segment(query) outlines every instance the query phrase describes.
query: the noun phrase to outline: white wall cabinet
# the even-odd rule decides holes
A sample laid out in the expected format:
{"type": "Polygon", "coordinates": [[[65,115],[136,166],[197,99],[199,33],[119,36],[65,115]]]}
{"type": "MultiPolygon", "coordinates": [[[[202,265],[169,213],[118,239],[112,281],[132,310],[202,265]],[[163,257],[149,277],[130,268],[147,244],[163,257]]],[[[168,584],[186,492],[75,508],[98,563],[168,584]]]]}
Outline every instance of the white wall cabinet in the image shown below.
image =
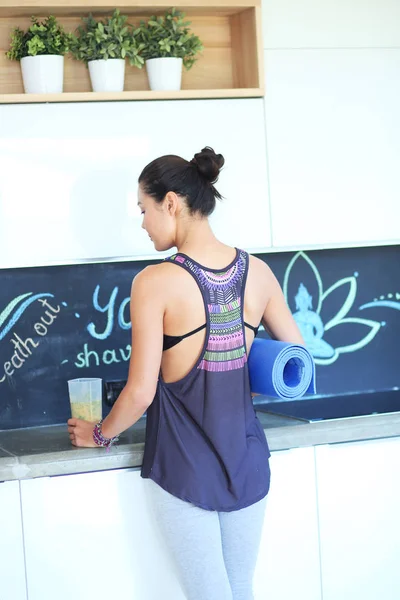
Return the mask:
{"type": "Polygon", "coordinates": [[[319,557],[314,448],[313,447],[273,452],[271,458],[271,488],[268,496],[265,523],[255,577],[255,600],[321,600],[319,557]]]}
{"type": "Polygon", "coordinates": [[[263,0],[263,38],[264,48],[339,48],[400,47],[400,30],[398,26],[400,19],[400,4],[397,0],[330,0],[275,0],[263,0]]]}
{"type": "Polygon", "coordinates": [[[206,145],[224,155],[226,163],[217,186],[224,199],[217,207],[211,219],[215,232],[224,242],[248,249],[262,248],[270,245],[270,230],[263,98],[255,99],[76,103],[70,104],[0,105],[0,267],[27,266],[116,257],[159,257],[146,233],[141,227],[142,219],[137,204],[137,180],[146,163],[164,154],[177,154],[189,160],[206,145]],[[40,186],[34,185],[40,179],[40,186]]]}
{"type": "Polygon", "coordinates": [[[321,553],[323,600],[353,600],[358,597],[367,600],[398,600],[400,596],[400,521],[399,517],[400,497],[400,437],[386,440],[316,447],[321,553]]]}
{"type": "Polygon", "coordinates": [[[6,482],[0,482],[0,600],[27,600],[26,588],[22,524],[21,515],[20,490],[18,481],[8,481],[6,482]]]}
{"type": "Polygon", "coordinates": [[[400,49],[371,49],[265,50],[266,91],[265,105],[273,247],[349,246],[376,243],[390,243],[400,239],[400,210],[399,206],[400,186],[398,174],[400,159],[400,115],[398,108],[400,101],[400,49]]]}

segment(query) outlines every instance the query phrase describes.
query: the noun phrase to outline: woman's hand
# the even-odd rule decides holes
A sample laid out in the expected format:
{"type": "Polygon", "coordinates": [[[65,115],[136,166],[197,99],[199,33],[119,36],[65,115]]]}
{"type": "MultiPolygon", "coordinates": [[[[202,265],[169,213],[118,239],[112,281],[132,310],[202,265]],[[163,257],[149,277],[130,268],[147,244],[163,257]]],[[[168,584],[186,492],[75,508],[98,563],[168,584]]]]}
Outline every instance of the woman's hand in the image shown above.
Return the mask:
{"type": "Polygon", "coordinates": [[[68,430],[72,445],[79,447],[98,447],[95,443],[93,439],[93,429],[96,423],[89,422],[84,420],[75,418],[68,419],[68,430]]]}

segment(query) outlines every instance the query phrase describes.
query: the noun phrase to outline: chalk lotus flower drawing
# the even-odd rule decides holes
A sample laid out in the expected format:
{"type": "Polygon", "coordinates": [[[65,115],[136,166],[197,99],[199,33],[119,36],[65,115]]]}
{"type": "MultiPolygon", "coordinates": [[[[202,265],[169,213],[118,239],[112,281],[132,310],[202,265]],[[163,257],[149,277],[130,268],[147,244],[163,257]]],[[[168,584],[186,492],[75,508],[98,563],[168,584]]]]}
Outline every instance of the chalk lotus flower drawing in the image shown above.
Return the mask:
{"type": "Polygon", "coordinates": [[[321,275],[312,260],[303,252],[297,252],[290,261],[284,275],[283,290],[286,301],[290,307],[295,301],[295,309],[293,315],[302,333],[307,347],[313,356],[317,365],[328,365],[334,363],[341,354],[357,351],[369,344],[377,334],[383,323],[369,319],[352,316],[351,312],[357,295],[357,273],[339,280],[324,291],[321,275]],[[337,328],[336,335],[331,335],[333,328],[337,328]],[[327,331],[329,340],[324,339],[327,331]],[[334,314],[329,314],[333,307],[334,314]]]}

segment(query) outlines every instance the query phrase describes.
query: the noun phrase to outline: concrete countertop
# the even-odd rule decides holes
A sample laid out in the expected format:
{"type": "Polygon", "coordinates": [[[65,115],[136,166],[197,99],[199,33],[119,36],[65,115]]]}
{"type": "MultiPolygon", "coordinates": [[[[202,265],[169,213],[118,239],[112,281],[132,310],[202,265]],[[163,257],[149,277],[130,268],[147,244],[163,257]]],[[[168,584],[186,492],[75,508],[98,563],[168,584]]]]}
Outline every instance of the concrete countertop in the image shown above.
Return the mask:
{"type": "MultiPolygon", "coordinates": [[[[145,420],[142,418],[132,427],[121,435],[119,444],[107,452],[102,448],[75,448],[70,443],[66,425],[59,425],[13,430],[0,431],[0,481],[27,479],[35,478],[141,466],[144,446],[145,420]]],[[[310,446],[400,436],[400,412],[309,422],[296,418],[276,415],[272,413],[257,411],[257,415],[265,431],[271,451],[310,446]]]]}

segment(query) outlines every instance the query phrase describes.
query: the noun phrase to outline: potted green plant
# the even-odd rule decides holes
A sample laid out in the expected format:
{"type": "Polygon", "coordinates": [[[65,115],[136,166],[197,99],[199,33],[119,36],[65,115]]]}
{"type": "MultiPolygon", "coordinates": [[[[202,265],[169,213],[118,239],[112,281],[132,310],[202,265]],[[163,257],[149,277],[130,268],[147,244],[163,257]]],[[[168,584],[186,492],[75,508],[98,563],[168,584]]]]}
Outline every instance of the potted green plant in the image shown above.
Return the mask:
{"type": "Polygon", "coordinates": [[[140,43],[144,46],[141,56],[145,60],[150,89],[155,90],[179,90],[181,86],[182,64],[187,70],[192,67],[196,59],[197,54],[203,50],[203,46],[198,36],[190,32],[189,26],[192,22],[184,20],[186,14],[173,8],[166,11],[163,16],[153,16],[146,21],[141,21],[139,28],[135,31],[135,35],[140,43]]]}
{"type": "Polygon", "coordinates": [[[7,59],[20,61],[25,93],[61,93],[63,89],[64,56],[68,51],[70,35],[65,31],[54,16],[49,16],[40,23],[36,17],[32,16],[30,28],[26,32],[17,27],[12,30],[10,48],[6,53],[7,59]]]}
{"type": "Polygon", "coordinates": [[[145,62],[140,54],[143,47],[137,42],[132,25],[128,24],[126,16],[121,15],[119,11],[115,10],[112,16],[102,20],[96,20],[91,14],[86,18],[82,18],[84,25],[80,25],[71,37],[70,50],[73,57],[85,63],[88,67],[93,91],[97,92],[112,91],[123,91],[126,59],[128,59],[131,65],[141,68],[145,62]]]}

